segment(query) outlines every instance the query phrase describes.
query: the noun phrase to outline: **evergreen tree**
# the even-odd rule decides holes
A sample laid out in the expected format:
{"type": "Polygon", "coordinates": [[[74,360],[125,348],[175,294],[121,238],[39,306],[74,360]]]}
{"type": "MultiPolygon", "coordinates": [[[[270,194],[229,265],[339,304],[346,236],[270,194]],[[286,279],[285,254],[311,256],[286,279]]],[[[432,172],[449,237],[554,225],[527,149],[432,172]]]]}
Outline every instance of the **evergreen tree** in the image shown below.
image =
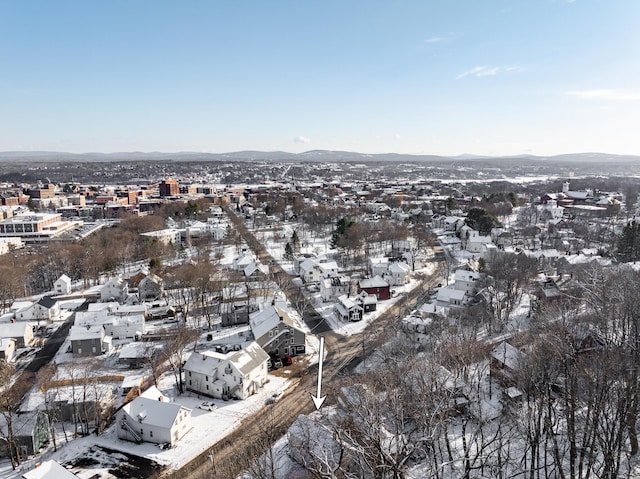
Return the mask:
{"type": "Polygon", "coordinates": [[[299,237],[296,230],[294,230],[290,240],[291,244],[292,252],[296,252],[300,250],[300,242],[299,237]]]}
{"type": "Polygon", "coordinates": [[[293,249],[290,242],[287,242],[285,246],[284,254],[284,258],[289,261],[293,259],[293,249]]]}
{"type": "Polygon", "coordinates": [[[341,245],[341,240],[345,237],[348,230],[350,228],[355,224],[355,222],[347,218],[342,217],[336,224],[336,229],[333,233],[330,243],[330,246],[333,250],[341,245]]]}
{"type": "Polygon", "coordinates": [[[621,262],[630,262],[640,260],[640,223],[636,223],[635,221],[632,221],[624,227],[623,231],[618,240],[617,255],[617,259],[621,262]]]}
{"type": "Polygon", "coordinates": [[[491,214],[487,212],[484,208],[476,207],[469,209],[466,220],[466,224],[472,228],[478,231],[483,235],[488,235],[493,227],[500,226],[500,222],[491,214]]]}

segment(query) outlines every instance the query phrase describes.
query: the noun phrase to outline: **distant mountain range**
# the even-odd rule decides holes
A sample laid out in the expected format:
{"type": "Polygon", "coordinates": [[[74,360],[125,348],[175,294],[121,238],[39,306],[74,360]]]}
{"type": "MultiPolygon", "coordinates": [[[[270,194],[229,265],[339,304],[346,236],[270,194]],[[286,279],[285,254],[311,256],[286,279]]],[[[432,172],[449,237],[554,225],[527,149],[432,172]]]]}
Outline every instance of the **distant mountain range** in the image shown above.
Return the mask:
{"type": "Polygon", "coordinates": [[[518,161],[548,161],[602,163],[604,167],[607,162],[625,163],[640,162],[640,155],[621,155],[602,153],[574,153],[549,156],[521,155],[497,157],[468,154],[453,156],[396,154],[398,153],[368,154],[355,152],[324,150],[313,150],[302,153],[251,151],[220,153],[179,152],[172,153],[156,152],[78,153],[39,151],[14,151],[0,152],[0,162],[20,161],[25,162],[100,162],[123,161],[286,161],[333,162],[369,162],[373,161],[402,163],[489,160],[518,161]]]}

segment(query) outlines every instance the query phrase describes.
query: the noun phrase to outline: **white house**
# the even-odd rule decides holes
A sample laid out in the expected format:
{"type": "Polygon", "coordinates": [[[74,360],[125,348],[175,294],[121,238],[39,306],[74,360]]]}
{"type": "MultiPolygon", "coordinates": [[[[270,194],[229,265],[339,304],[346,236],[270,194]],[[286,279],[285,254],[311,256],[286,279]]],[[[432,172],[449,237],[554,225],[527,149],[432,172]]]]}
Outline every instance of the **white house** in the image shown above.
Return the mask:
{"type": "Polygon", "coordinates": [[[33,341],[34,337],[33,332],[33,327],[32,323],[25,321],[19,321],[21,322],[4,323],[0,323],[0,338],[11,338],[15,339],[17,348],[23,348],[30,345],[33,341]]]}
{"type": "Polygon", "coordinates": [[[153,386],[141,395],[122,407],[116,414],[116,426],[118,438],[136,442],[148,442],[162,444],[168,444],[173,447],[192,427],[191,410],[178,404],[170,402],[153,386]]]}
{"type": "Polygon", "coordinates": [[[54,283],[54,288],[53,290],[56,295],[65,295],[70,293],[72,288],[72,281],[66,274],[62,274],[54,283]]]}
{"type": "Polygon", "coordinates": [[[201,353],[193,352],[184,366],[185,383],[188,390],[219,399],[226,399],[231,398],[244,399],[256,393],[266,383],[267,379],[269,355],[255,342],[253,342],[242,350],[225,354],[208,351],[201,353]]]}
{"type": "Polygon", "coordinates": [[[180,244],[181,240],[181,230],[174,228],[165,229],[143,233],[139,235],[147,238],[151,241],[157,241],[164,244],[168,245],[173,244],[180,244]]]}
{"type": "Polygon", "coordinates": [[[121,303],[124,302],[128,295],[128,286],[127,282],[117,277],[113,277],[108,280],[101,288],[101,301],[111,301],[115,300],[121,303]]]}
{"type": "Polygon", "coordinates": [[[21,475],[23,479],[78,479],[78,476],[71,472],[54,460],[48,460],[41,463],[37,463],[35,468],[21,475]]]}
{"type": "Polygon", "coordinates": [[[460,291],[464,291],[466,295],[470,297],[474,295],[476,291],[478,282],[481,278],[481,274],[477,272],[467,270],[459,269],[455,271],[454,278],[454,288],[460,291]]]}
{"type": "Polygon", "coordinates": [[[388,271],[389,263],[389,259],[385,257],[373,257],[369,259],[369,267],[372,277],[377,275],[382,277],[388,271]]]}
{"type": "Polygon", "coordinates": [[[106,336],[110,336],[114,339],[139,339],[145,332],[145,315],[140,313],[135,314],[115,315],[110,312],[109,308],[90,311],[80,311],[76,312],[74,325],[79,326],[102,326],[106,336]]]}
{"type": "Polygon", "coordinates": [[[382,277],[392,286],[400,286],[404,285],[409,282],[410,275],[411,271],[411,267],[403,262],[391,262],[388,266],[388,271],[382,277]]]}
{"type": "Polygon", "coordinates": [[[334,306],[334,311],[337,317],[342,321],[348,322],[349,321],[360,321],[363,316],[363,308],[358,304],[352,300],[345,295],[341,295],[343,296],[338,297],[334,306]]]}
{"type": "Polygon", "coordinates": [[[450,286],[443,287],[439,289],[436,296],[436,300],[440,303],[449,306],[461,306],[466,304],[467,298],[465,291],[455,289],[453,285],[448,285],[450,286]]]}
{"type": "Polygon", "coordinates": [[[16,347],[17,341],[13,338],[0,338],[0,360],[3,360],[7,362],[11,362],[14,358],[16,347]]]}
{"type": "Polygon", "coordinates": [[[242,254],[238,256],[232,260],[232,266],[233,270],[241,272],[244,268],[250,264],[255,262],[257,260],[250,254],[246,253],[242,253],[242,254]]]}
{"type": "Polygon", "coordinates": [[[15,317],[17,320],[38,321],[42,320],[47,321],[53,321],[59,318],[60,314],[60,307],[57,301],[48,296],[44,296],[37,301],[21,308],[15,311],[15,317]]]}
{"type": "Polygon", "coordinates": [[[327,273],[320,282],[320,296],[324,302],[334,301],[339,296],[344,295],[348,295],[350,290],[350,281],[348,277],[343,275],[339,275],[334,273],[327,273]]]}
{"type": "Polygon", "coordinates": [[[153,273],[149,273],[148,275],[141,279],[138,285],[138,294],[140,301],[154,301],[159,299],[162,297],[164,289],[164,283],[163,279],[153,273]]]}
{"type": "Polygon", "coordinates": [[[312,283],[319,282],[322,276],[322,271],[317,260],[308,258],[299,265],[299,274],[302,279],[305,283],[312,283]]]}
{"type": "Polygon", "coordinates": [[[460,239],[461,237],[461,244],[462,248],[470,252],[475,253],[480,253],[484,251],[487,245],[492,243],[491,236],[487,236],[481,235],[478,231],[471,228],[465,225],[461,230],[460,239]]]}

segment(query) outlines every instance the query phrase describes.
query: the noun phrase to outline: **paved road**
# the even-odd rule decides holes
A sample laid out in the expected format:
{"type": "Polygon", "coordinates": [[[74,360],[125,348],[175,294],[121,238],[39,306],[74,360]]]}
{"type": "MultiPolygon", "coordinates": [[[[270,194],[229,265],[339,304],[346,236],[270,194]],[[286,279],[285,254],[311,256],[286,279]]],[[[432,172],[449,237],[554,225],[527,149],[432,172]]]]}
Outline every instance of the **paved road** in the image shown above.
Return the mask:
{"type": "Polygon", "coordinates": [[[63,324],[59,326],[49,338],[45,342],[42,348],[38,351],[36,353],[31,361],[24,369],[32,373],[37,373],[41,368],[52,360],[64,342],[74,321],[75,314],[72,314],[63,324]]]}
{"type": "MultiPolygon", "coordinates": [[[[243,471],[249,470],[255,459],[265,453],[285,433],[300,414],[308,414],[315,409],[309,394],[315,394],[317,382],[317,364],[293,378],[293,383],[280,401],[264,408],[254,415],[245,419],[236,430],[204,452],[178,471],[168,471],[161,475],[162,479],[194,479],[215,478],[234,479],[243,471]]],[[[428,290],[439,281],[434,278],[428,278],[385,311],[372,323],[367,333],[346,337],[333,332],[329,326],[310,305],[305,309],[304,320],[313,333],[324,336],[327,354],[323,369],[323,391],[330,391],[333,385],[337,384],[336,378],[339,374],[352,371],[358,363],[387,340],[394,332],[393,325],[418,304],[424,301],[428,290]]],[[[293,277],[280,268],[264,247],[248,230],[241,219],[227,209],[227,214],[262,262],[272,265],[272,273],[293,277]]],[[[433,261],[440,264],[444,259],[438,254],[433,261]]],[[[335,398],[328,397],[325,405],[331,404],[335,398]]]]}
{"type": "MultiPolygon", "coordinates": [[[[286,272],[270,254],[264,246],[246,226],[242,218],[236,215],[230,208],[226,207],[225,211],[236,229],[246,241],[258,259],[264,264],[269,265],[271,273],[279,284],[286,284],[289,289],[298,288],[299,294],[303,294],[299,287],[294,284],[294,281],[297,277],[286,272]]],[[[313,334],[325,334],[331,332],[332,329],[325,319],[316,311],[312,304],[306,303],[304,307],[302,319],[313,334]]]]}
{"type": "MultiPolygon", "coordinates": [[[[198,479],[211,478],[232,479],[237,478],[242,471],[248,470],[254,463],[254,459],[269,450],[269,447],[285,434],[290,426],[300,414],[307,414],[315,410],[309,394],[314,393],[317,383],[317,364],[298,376],[280,401],[264,408],[259,412],[243,421],[235,431],[203,453],[177,472],[168,472],[161,476],[164,479],[198,479]]],[[[344,337],[331,331],[323,334],[328,358],[324,361],[323,391],[329,391],[338,384],[337,377],[341,374],[351,372],[362,359],[389,339],[394,330],[391,326],[398,321],[397,317],[403,315],[416,306],[436,280],[432,278],[425,281],[377,318],[372,324],[371,331],[366,334],[344,337]]],[[[336,398],[329,396],[325,405],[330,405],[336,398]]]]}

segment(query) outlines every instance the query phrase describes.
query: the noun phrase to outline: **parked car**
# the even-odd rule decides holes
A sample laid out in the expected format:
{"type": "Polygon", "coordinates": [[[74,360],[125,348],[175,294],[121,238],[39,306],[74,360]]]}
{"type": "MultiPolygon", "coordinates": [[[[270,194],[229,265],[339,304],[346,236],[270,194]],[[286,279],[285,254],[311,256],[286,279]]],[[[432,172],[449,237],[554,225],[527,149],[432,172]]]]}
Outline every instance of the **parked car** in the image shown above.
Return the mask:
{"type": "Polygon", "coordinates": [[[282,398],[283,394],[283,392],[282,391],[278,391],[268,398],[267,397],[266,404],[272,404],[277,402],[282,398]]]}
{"type": "Polygon", "coordinates": [[[217,407],[214,403],[210,402],[204,402],[200,404],[197,407],[204,410],[211,411],[215,410],[217,407]]]}

